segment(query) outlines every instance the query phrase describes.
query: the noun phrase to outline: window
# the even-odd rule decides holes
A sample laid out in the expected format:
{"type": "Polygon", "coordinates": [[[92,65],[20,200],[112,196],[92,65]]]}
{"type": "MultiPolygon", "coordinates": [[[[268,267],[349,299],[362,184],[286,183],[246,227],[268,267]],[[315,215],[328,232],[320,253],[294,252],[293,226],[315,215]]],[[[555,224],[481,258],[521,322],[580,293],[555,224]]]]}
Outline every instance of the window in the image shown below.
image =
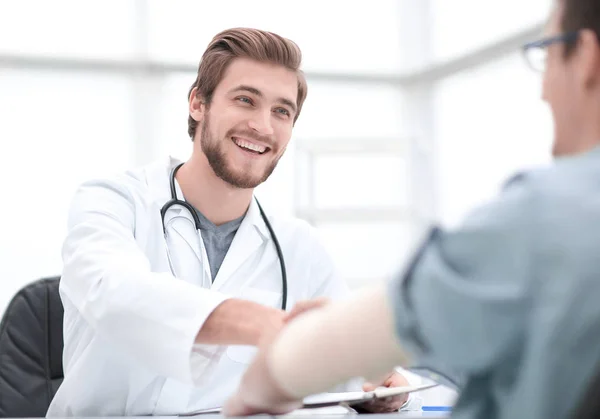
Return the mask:
{"type": "Polygon", "coordinates": [[[56,0],[51,1],[29,0],[8,1],[0,1],[0,53],[39,55],[50,57],[109,58],[127,58],[133,56],[135,45],[135,19],[134,0],[104,0],[100,1],[56,0]]]}
{"type": "Polygon", "coordinates": [[[129,79],[108,77],[100,75],[65,72],[52,73],[23,70],[0,70],[0,115],[4,115],[0,129],[3,150],[0,154],[0,177],[3,181],[2,188],[7,204],[0,207],[0,217],[4,222],[0,244],[1,261],[0,270],[0,312],[21,286],[40,277],[60,274],[62,265],[60,253],[66,230],[66,217],[74,191],[78,184],[87,179],[125,169],[134,160],[131,146],[134,135],[129,79]]]}
{"type": "Polygon", "coordinates": [[[492,1],[468,0],[431,0],[431,22],[433,54],[435,59],[445,59],[464,54],[472,50],[482,47],[519,31],[546,20],[549,12],[549,7],[553,2],[546,0],[530,0],[526,1],[516,0],[492,1]]]}
{"type": "Polygon", "coordinates": [[[402,111],[402,97],[401,90],[389,84],[379,83],[324,82],[308,79],[308,95],[294,133],[300,138],[321,138],[340,139],[357,137],[367,139],[384,137],[393,138],[399,138],[402,133],[402,129],[399,116],[402,111]]]}
{"type": "Polygon", "coordinates": [[[188,114],[189,116],[187,94],[196,77],[196,73],[175,73],[165,77],[164,82],[160,86],[160,91],[157,97],[157,101],[156,105],[159,109],[157,113],[157,120],[147,122],[154,124],[158,133],[156,137],[156,157],[160,158],[167,155],[171,155],[180,159],[185,160],[191,155],[192,147],[192,143],[187,131],[188,127],[188,114]]]}
{"type": "Polygon", "coordinates": [[[300,156],[295,159],[300,167],[299,178],[305,185],[304,190],[312,186],[305,183],[311,178],[313,183],[311,192],[305,191],[299,199],[301,206],[312,204],[318,209],[381,207],[388,208],[396,208],[408,205],[409,172],[403,155],[397,154],[368,154],[358,153],[344,154],[338,152],[323,154],[314,155],[311,168],[301,165],[300,156]],[[312,192],[312,196],[307,195],[312,192]]]}
{"type": "Polygon", "coordinates": [[[307,2],[288,4],[271,0],[252,2],[241,0],[232,0],[225,2],[201,2],[193,0],[176,0],[167,2],[160,0],[148,0],[150,53],[153,59],[197,64],[202,53],[214,35],[222,30],[233,27],[254,27],[275,32],[292,40],[300,46],[303,52],[305,70],[348,73],[357,72],[391,72],[398,68],[401,48],[400,39],[397,32],[400,2],[393,0],[373,0],[365,8],[365,2],[358,0],[330,0],[326,2],[307,2]]]}
{"type": "Polygon", "coordinates": [[[351,288],[367,285],[375,281],[388,278],[399,270],[406,259],[413,244],[413,233],[411,224],[400,222],[356,223],[351,224],[333,223],[318,225],[320,236],[324,244],[329,250],[342,276],[348,283],[351,288]]]}
{"type": "Polygon", "coordinates": [[[437,177],[439,186],[441,215],[446,223],[453,224],[460,220],[470,209],[495,195],[507,178],[519,170],[549,162],[552,137],[552,124],[547,106],[541,101],[541,75],[531,72],[523,62],[519,53],[456,75],[438,83],[435,94],[435,130],[439,156],[437,177]]]}

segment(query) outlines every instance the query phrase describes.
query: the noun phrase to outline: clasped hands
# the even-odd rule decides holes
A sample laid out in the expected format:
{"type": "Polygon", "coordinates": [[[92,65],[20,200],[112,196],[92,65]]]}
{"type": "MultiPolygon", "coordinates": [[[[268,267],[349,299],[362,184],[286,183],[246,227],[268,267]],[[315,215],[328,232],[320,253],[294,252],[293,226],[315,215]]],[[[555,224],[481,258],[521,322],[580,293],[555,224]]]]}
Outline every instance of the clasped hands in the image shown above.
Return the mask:
{"type": "MultiPolygon", "coordinates": [[[[302,407],[302,400],[294,397],[280,387],[269,369],[266,355],[271,344],[283,328],[295,318],[308,311],[323,307],[330,302],[325,297],[298,302],[289,313],[278,313],[281,317],[270,322],[270,326],[265,328],[260,340],[258,353],[244,375],[239,388],[226,404],[224,411],[225,416],[245,416],[262,413],[277,415],[288,413],[302,407]]],[[[372,413],[384,413],[396,411],[408,400],[407,394],[369,401],[356,406],[357,410],[372,413]]],[[[390,373],[375,383],[364,382],[363,391],[371,391],[378,387],[397,387],[410,385],[405,377],[395,371],[390,373]]]]}

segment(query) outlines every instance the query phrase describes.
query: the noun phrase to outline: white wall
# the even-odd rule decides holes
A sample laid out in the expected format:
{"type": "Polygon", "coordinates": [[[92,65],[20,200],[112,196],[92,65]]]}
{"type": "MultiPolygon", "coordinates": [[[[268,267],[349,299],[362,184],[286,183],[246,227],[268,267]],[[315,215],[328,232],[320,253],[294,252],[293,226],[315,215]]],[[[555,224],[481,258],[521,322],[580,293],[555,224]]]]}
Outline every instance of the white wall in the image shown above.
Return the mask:
{"type": "Polygon", "coordinates": [[[3,197],[0,212],[3,225],[0,241],[0,312],[16,291],[24,284],[37,278],[58,274],[60,270],[60,246],[65,233],[65,224],[68,206],[74,187],[87,178],[122,169],[132,162],[133,152],[131,139],[134,134],[131,121],[133,113],[130,84],[126,78],[66,71],[46,72],[24,69],[14,70],[0,68],[0,114],[2,118],[0,125],[0,180],[3,197]]]}
{"type": "Polygon", "coordinates": [[[541,77],[527,68],[520,54],[514,54],[441,81],[436,85],[435,114],[435,125],[439,156],[438,169],[439,201],[443,223],[454,226],[471,209],[496,195],[506,180],[521,170],[546,164],[550,161],[552,134],[552,123],[549,110],[541,99],[541,77]]]}

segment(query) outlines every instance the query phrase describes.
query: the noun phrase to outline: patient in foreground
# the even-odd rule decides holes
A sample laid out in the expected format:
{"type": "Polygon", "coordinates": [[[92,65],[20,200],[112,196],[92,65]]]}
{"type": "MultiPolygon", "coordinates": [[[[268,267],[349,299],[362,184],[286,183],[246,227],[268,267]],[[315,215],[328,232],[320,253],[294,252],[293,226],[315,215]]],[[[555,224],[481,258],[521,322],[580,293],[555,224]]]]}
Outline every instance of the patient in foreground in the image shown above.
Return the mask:
{"type": "Polygon", "coordinates": [[[543,94],[551,109],[555,125],[554,165],[514,176],[496,199],[469,215],[458,229],[449,232],[433,229],[405,271],[388,284],[357,294],[353,298],[305,313],[290,323],[280,334],[263,343],[261,351],[244,376],[240,388],[226,406],[226,415],[246,415],[260,412],[281,414],[298,408],[304,396],[326,390],[353,376],[377,377],[394,366],[426,365],[439,371],[457,373],[466,378],[452,416],[459,418],[570,418],[600,365],[600,180],[600,3],[596,0],[556,0],[544,38],[525,46],[525,50],[547,54],[539,63],[544,74],[543,94]]]}

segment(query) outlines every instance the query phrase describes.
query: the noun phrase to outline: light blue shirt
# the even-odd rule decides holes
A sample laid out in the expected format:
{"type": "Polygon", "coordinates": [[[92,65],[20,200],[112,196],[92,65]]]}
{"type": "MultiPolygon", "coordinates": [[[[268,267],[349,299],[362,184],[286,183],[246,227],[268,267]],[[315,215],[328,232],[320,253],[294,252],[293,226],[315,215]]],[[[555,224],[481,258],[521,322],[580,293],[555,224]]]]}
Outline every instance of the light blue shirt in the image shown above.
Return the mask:
{"type": "Polygon", "coordinates": [[[587,153],[557,160],[551,167],[520,174],[511,180],[497,199],[470,214],[459,228],[451,231],[434,230],[407,270],[390,284],[399,339],[418,365],[424,365],[465,379],[453,416],[459,418],[505,419],[524,418],[531,419],[568,418],[587,388],[588,383],[600,368],[600,148],[587,153]]]}

